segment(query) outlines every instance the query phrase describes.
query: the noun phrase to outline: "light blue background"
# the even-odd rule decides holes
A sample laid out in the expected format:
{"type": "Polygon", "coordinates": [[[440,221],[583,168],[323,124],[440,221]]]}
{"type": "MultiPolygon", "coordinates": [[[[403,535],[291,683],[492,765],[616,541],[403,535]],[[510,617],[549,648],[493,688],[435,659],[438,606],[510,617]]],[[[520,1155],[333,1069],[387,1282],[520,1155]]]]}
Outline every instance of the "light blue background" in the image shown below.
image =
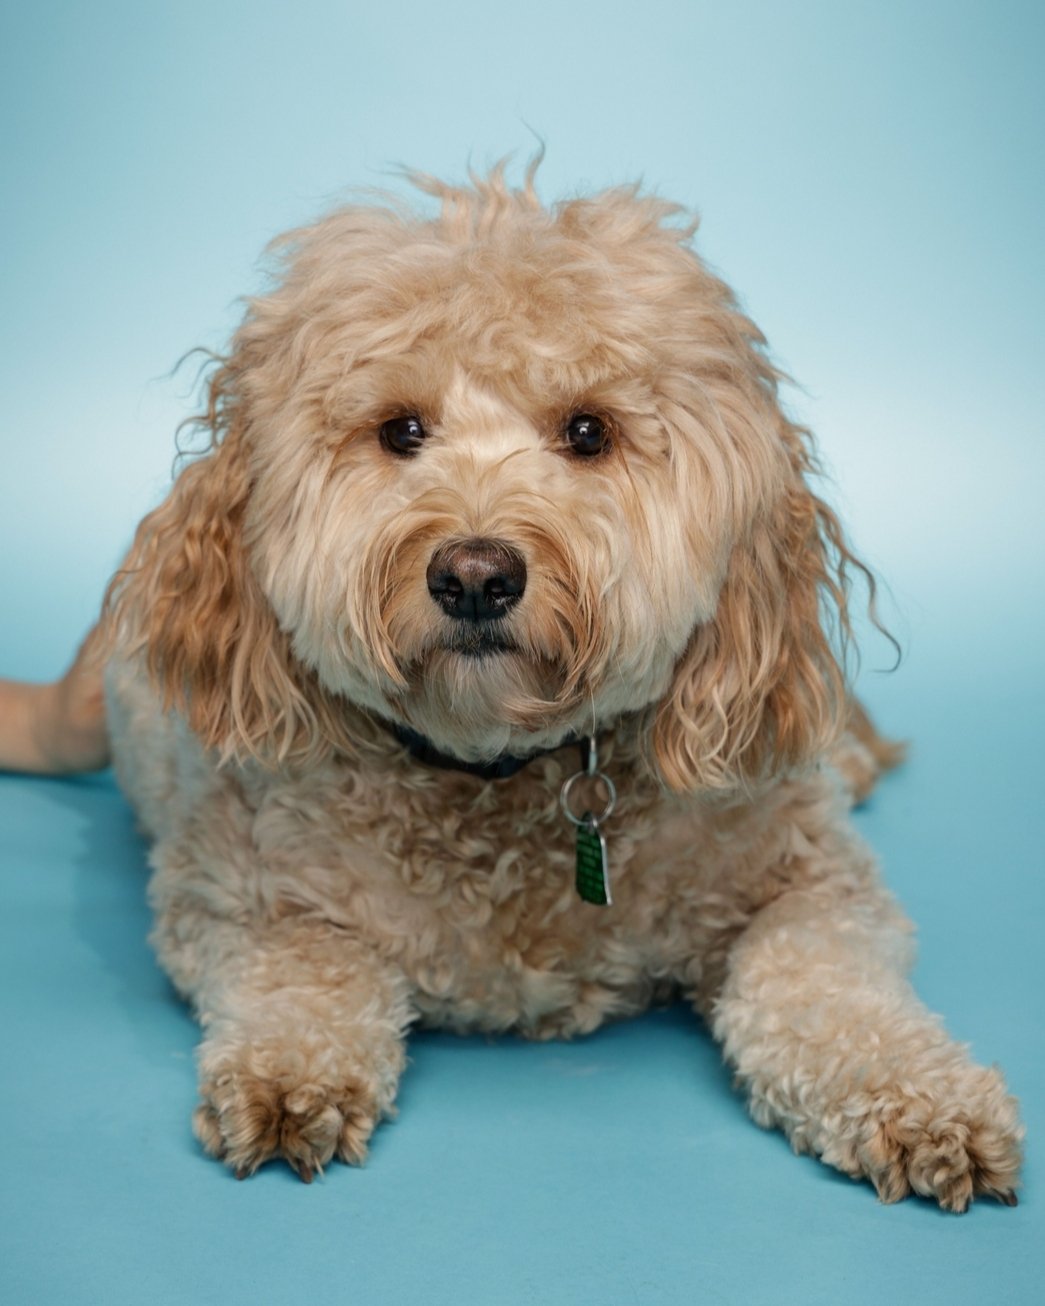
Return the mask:
{"type": "Polygon", "coordinates": [[[143,848],[109,779],[0,782],[0,954],[3,1027],[0,1295],[12,1303],[236,1302],[615,1303],[1040,1302],[1042,1293],[1043,994],[1043,520],[1043,35],[1043,6],[1017,3],[533,3],[508,10],[489,3],[125,3],[5,5],[0,35],[2,285],[0,323],[0,672],[43,678],[62,669],[137,521],[167,484],[176,422],[188,412],[188,375],[166,376],[188,347],[225,340],[265,240],[358,185],[393,185],[384,170],[399,161],[450,176],[546,139],[540,186],[547,197],[636,178],[705,214],[698,247],[738,288],[784,366],[803,382],[789,402],[818,432],[854,540],[892,587],[887,613],[908,650],[902,670],[887,677],[888,649],[870,640],[860,689],[888,729],[913,739],[912,759],[859,818],[921,930],[920,990],[981,1059],[1003,1064],[1030,1126],[1026,1191],[1014,1212],[982,1202],[960,1220],[916,1200],[892,1208],[750,1125],[705,1034],[679,1009],[564,1046],[417,1037],[397,1123],[381,1131],[364,1172],[336,1168],[309,1189],[275,1165],[243,1185],[199,1155],[189,1133],[194,1032],[146,949],[143,848]]]}

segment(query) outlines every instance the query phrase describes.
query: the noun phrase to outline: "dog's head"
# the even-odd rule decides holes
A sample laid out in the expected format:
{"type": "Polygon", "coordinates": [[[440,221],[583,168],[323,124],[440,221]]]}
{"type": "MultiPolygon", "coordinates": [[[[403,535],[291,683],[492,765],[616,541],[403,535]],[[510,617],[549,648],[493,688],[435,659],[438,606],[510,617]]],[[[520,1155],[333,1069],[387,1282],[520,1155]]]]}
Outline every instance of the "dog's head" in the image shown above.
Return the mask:
{"type": "Polygon", "coordinates": [[[760,333],[692,251],[671,206],[627,188],[542,208],[531,185],[511,191],[498,172],[463,189],[421,181],[442,203],[434,218],[391,207],[348,207],[278,241],[280,272],[272,292],[255,300],[209,385],[210,452],[183,469],[168,500],[145,521],[110,595],[116,616],[144,648],[152,675],[210,747],[271,762],[312,759],[328,748],[351,747],[351,716],[359,710],[415,729],[441,750],[468,760],[532,751],[641,712],[654,765],[672,788],[723,787],[811,757],[830,737],[844,705],[843,676],[823,627],[825,600],[844,626],[847,552],[834,516],[810,490],[806,434],[784,418],[760,333]]]}

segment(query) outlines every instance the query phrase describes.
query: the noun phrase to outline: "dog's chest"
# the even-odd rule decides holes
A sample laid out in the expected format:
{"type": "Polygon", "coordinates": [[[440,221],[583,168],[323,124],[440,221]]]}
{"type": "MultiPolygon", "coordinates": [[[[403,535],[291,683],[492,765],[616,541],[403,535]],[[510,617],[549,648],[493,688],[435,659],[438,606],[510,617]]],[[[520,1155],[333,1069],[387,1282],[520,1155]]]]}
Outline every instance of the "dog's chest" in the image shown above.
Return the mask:
{"type": "Polygon", "coordinates": [[[603,909],[581,900],[575,888],[575,831],[559,810],[557,777],[537,777],[524,784],[489,785],[422,775],[393,787],[372,776],[341,772],[257,794],[253,833],[264,877],[263,909],[280,915],[288,909],[318,911],[354,935],[362,935],[408,976],[423,1020],[460,1029],[515,1027],[539,1037],[593,1028],[610,1014],[622,1014],[645,1007],[655,986],[654,927],[634,868],[637,848],[649,834],[650,819],[632,813],[610,838],[610,869],[616,880],[614,905],[603,909]]]}

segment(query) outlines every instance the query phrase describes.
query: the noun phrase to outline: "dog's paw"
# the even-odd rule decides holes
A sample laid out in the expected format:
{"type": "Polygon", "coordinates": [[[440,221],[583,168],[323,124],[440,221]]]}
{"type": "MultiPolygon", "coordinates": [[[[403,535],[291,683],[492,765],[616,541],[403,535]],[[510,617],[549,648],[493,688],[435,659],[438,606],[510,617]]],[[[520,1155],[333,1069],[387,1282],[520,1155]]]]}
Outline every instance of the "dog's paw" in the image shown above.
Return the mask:
{"type": "Polygon", "coordinates": [[[1009,1206],[1017,1205],[1016,1190],[1022,1158],[1023,1129],[1019,1120],[1017,1106],[996,1070],[974,1068],[975,1092],[967,1082],[963,1095],[942,1097],[908,1092],[877,1100],[862,1121],[854,1150],[842,1168],[870,1179],[884,1203],[896,1202],[912,1192],[936,1200],[943,1209],[961,1214],[977,1195],[990,1196],[1009,1206]]]}
{"type": "Polygon", "coordinates": [[[336,1087],[318,1082],[291,1083],[286,1080],[262,1077],[248,1070],[228,1068],[201,1082],[201,1102],[193,1113],[194,1134],[209,1154],[223,1160],[240,1179],[253,1174],[266,1160],[282,1156],[306,1184],[335,1157],[350,1164],[361,1164],[366,1157],[367,1143],[379,1116],[374,1096],[362,1079],[344,1076],[336,1087]]]}

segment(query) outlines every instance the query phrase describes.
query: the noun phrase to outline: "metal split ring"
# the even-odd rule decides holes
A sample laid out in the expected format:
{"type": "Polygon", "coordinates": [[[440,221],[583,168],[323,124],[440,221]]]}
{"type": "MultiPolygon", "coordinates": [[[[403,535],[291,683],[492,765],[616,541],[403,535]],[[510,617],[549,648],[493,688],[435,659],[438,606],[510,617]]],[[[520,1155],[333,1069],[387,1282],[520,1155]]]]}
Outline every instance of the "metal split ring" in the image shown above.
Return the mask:
{"type": "Polygon", "coordinates": [[[601,771],[580,771],[567,778],[560,791],[560,806],[564,814],[573,824],[580,826],[591,822],[597,826],[606,821],[614,810],[617,799],[616,789],[610,777],[601,771]],[[590,812],[578,818],[569,807],[569,797],[575,782],[582,778],[591,778],[601,781],[605,786],[608,797],[603,811],[595,818],[590,812]]]}

